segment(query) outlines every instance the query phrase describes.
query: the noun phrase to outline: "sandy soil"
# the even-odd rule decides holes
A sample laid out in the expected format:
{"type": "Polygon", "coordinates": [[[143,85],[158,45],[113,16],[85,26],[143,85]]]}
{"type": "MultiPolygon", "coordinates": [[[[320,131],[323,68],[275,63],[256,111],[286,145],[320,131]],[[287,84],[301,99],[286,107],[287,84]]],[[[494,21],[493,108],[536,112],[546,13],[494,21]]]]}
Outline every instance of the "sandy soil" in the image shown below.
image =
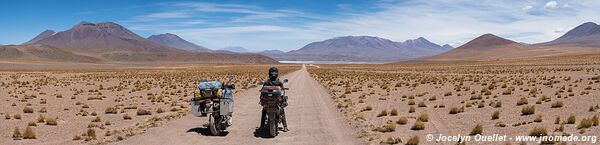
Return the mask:
{"type": "MultiPolygon", "coordinates": [[[[0,126],[0,144],[101,144],[125,139],[143,133],[149,128],[156,127],[190,114],[189,103],[195,83],[204,79],[213,80],[217,79],[221,80],[230,75],[235,76],[235,83],[240,92],[252,87],[265,76],[265,71],[271,66],[267,65],[220,65],[216,64],[204,65],[174,65],[162,67],[146,67],[133,69],[126,66],[91,69],[83,64],[66,67],[59,65],[36,64],[45,68],[38,68],[20,65],[1,67],[0,76],[0,126]],[[26,127],[32,129],[35,139],[24,139],[26,127]],[[14,133],[18,127],[19,133],[14,133]]],[[[285,74],[300,69],[299,65],[292,66],[278,65],[281,72],[285,74]]]]}
{"type": "MultiPolygon", "coordinates": [[[[427,134],[458,135],[469,136],[478,124],[482,126],[482,135],[498,134],[511,136],[530,135],[535,127],[545,128],[547,135],[599,136],[600,131],[596,125],[588,126],[582,125],[591,120],[598,120],[599,113],[600,71],[597,60],[588,60],[553,58],[552,62],[561,62],[548,64],[546,60],[531,61],[483,63],[475,62],[470,63],[373,65],[320,65],[320,67],[308,67],[311,75],[334,94],[334,101],[354,127],[358,128],[362,138],[370,143],[396,143],[395,138],[403,141],[399,144],[405,144],[412,137],[418,138],[421,144],[453,144],[457,142],[427,142],[425,138],[427,134]],[[422,115],[429,116],[422,121],[424,129],[412,129],[422,115]],[[525,107],[535,107],[533,114],[522,114],[525,107]],[[453,108],[464,110],[454,113],[450,113],[453,108]],[[498,118],[492,118],[493,112],[499,112],[498,118]],[[406,123],[398,123],[401,118],[406,118],[406,123]],[[572,115],[574,121],[568,121],[572,115]]],[[[504,144],[507,142],[479,142],[471,141],[467,144],[504,144]]],[[[566,142],[570,144],[590,144],[590,142],[566,142]]],[[[513,144],[520,144],[520,142],[508,141],[513,144]]],[[[525,144],[537,144],[532,141],[525,144]]]]}
{"type": "Polygon", "coordinates": [[[234,125],[229,128],[230,133],[224,136],[209,136],[210,131],[201,125],[207,122],[207,117],[200,118],[189,115],[181,119],[169,123],[163,126],[150,129],[144,134],[136,136],[126,140],[114,143],[115,144],[144,144],[148,145],[155,144],[361,144],[353,135],[353,131],[345,125],[338,112],[333,106],[328,92],[313,79],[309,75],[305,68],[302,69],[282,77],[289,79],[289,83],[285,86],[290,88],[288,95],[290,96],[289,105],[286,110],[290,132],[280,132],[278,136],[274,138],[262,138],[266,135],[255,131],[259,124],[261,106],[258,104],[259,88],[252,88],[236,95],[235,101],[234,114],[234,125]]]}

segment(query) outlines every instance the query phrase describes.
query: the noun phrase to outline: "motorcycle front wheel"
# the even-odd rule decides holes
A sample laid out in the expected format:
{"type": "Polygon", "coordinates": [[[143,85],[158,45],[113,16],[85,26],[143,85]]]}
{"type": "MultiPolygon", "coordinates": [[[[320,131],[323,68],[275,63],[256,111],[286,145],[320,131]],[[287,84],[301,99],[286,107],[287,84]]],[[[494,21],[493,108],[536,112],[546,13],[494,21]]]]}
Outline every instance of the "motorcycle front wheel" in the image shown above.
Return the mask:
{"type": "Polygon", "coordinates": [[[220,121],[216,120],[219,118],[212,114],[209,117],[209,124],[208,126],[211,133],[211,134],[215,136],[220,135],[220,129],[218,129],[217,124],[220,121]]]}

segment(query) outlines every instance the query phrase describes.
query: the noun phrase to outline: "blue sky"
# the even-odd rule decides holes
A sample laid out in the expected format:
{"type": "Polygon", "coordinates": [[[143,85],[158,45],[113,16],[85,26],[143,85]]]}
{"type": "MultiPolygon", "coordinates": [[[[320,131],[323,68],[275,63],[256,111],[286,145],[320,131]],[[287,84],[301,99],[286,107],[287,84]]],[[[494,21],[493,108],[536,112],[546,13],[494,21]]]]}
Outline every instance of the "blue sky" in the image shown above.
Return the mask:
{"type": "Polygon", "coordinates": [[[2,1],[0,7],[0,44],[19,44],[27,41],[44,30],[49,29],[63,31],[82,21],[97,22],[113,21],[124,26],[144,37],[154,34],[172,33],[192,42],[213,49],[218,49],[228,46],[241,46],[255,51],[268,49],[293,50],[312,42],[340,36],[355,35],[363,35],[376,36],[397,41],[424,37],[436,43],[458,46],[484,33],[493,33],[519,42],[534,43],[548,41],[558,37],[574,27],[585,22],[600,22],[600,1],[594,0],[428,0],[377,0],[373,1],[353,0],[299,0],[295,1],[284,0],[239,1],[233,0],[221,1],[159,1],[141,0],[113,1],[109,0],[99,1],[63,0],[43,1],[21,0],[19,1],[2,1]]]}

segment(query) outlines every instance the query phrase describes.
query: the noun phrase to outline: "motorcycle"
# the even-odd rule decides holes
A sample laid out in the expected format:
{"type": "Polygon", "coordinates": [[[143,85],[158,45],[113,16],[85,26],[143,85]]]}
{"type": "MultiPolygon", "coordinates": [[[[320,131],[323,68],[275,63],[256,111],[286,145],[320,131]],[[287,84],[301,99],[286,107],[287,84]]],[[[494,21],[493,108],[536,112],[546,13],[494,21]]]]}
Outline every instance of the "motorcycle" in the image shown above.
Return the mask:
{"type": "MultiPolygon", "coordinates": [[[[259,82],[259,85],[264,85],[260,90],[261,93],[260,98],[260,103],[264,109],[261,111],[265,112],[265,116],[264,120],[261,120],[261,125],[262,129],[266,129],[268,132],[270,137],[275,137],[278,133],[278,128],[279,122],[280,124],[282,120],[282,116],[283,106],[284,100],[287,100],[287,96],[285,95],[285,91],[290,89],[288,88],[282,88],[278,86],[271,86],[265,85],[265,82],[259,82]]],[[[289,81],[286,79],[282,82],[286,83],[289,81]]]]}
{"type": "Polygon", "coordinates": [[[232,117],[233,109],[233,91],[235,88],[235,84],[229,84],[235,79],[231,76],[230,76],[227,83],[222,84],[217,81],[209,82],[205,81],[198,84],[199,92],[195,92],[194,97],[191,102],[192,105],[193,115],[197,117],[204,117],[208,115],[209,121],[207,125],[212,135],[216,136],[221,135],[226,132],[227,127],[231,126],[232,117]],[[197,99],[199,94],[201,99],[197,99]]]}

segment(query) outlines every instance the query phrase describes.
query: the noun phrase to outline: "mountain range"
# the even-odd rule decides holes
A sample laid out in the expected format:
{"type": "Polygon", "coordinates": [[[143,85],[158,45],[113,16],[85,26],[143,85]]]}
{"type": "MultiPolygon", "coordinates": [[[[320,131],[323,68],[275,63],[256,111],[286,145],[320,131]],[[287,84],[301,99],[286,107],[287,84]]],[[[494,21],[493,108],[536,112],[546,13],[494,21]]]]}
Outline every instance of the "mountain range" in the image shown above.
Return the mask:
{"type": "Polygon", "coordinates": [[[438,55],[426,58],[423,60],[444,61],[460,61],[487,60],[512,59],[536,57],[581,54],[600,53],[600,26],[592,22],[588,22],[574,28],[566,33],[562,36],[552,41],[535,44],[528,44],[520,43],[490,34],[484,34],[455,49],[449,51],[438,55]]]}
{"type": "Polygon", "coordinates": [[[58,32],[51,30],[45,30],[31,40],[19,45],[0,45],[0,60],[18,60],[88,62],[94,63],[105,62],[189,62],[212,63],[278,63],[275,59],[293,61],[340,61],[389,62],[407,60],[446,61],[469,61],[507,59],[592,53],[600,53],[600,25],[590,22],[579,25],[558,38],[552,41],[535,44],[520,43],[491,34],[484,34],[456,48],[449,45],[438,45],[422,37],[415,39],[398,42],[374,36],[344,36],[310,43],[299,49],[286,52],[278,50],[267,50],[259,52],[251,52],[244,48],[237,46],[227,47],[217,50],[212,50],[187,41],[174,34],[169,33],[156,35],[144,38],[120,25],[110,22],[94,23],[82,22],[67,30],[58,32]]]}
{"type": "MultiPolygon", "coordinates": [[[[72,59],[58,59],[61,57],[48,57],[56,55],[75,55],[85,57],[91,57],[91,62],[189,62],[212,63],[278,63],[274,59],[258,54],[219,53],[215,52],[209,52],[204,48],[188,42],[172,34],[157,35],[151,40],[142,37],[136,34],[122,26],[111,22],[94,23],[86,22],[81,22],[70,29],[56,33],[51,30],[46,30],[31,40],[21,45],[10,45],[0,46],[3,51],[11,52],[15,56],[10,60],[42,60],[69,61],[72,59]],[[33,51],[34,50],[43,50],[43,52],[33,51]],[[186,50],[191,48],[195,50],[186,50]]],[[[78,59],[73,59],[72,62],[79,62],[78,59]]]]}
{"type": "Polygon", "coordinates": [[[295,50],[282,54],[264,54],[280,60],[297,61],[389,61],[415,59],[420,57],[429,56],[444,52],[453,48],[448,45],[441,46],[437,44],[433,43],[422,37],[412,40],[407,40],[403,42],[396,42],[382,38],[370,36],[344,36],[311,43],[297,50],[295,50]]]}
{"type": "Polygon", "coordinates": [[[588,22],[578,26],[564,34],[564,35],[552,41],[535,44],[526,44],[520,43],[491,34],[485,34],[478,37],[461,46],[447,52],[434,56],[426,58],[423,60],[444,61],[460,61],[508,59],[526,58],[546,56],[569,55],[595,53],[600,53],[600,26],[592,22],[588,22]]]}

